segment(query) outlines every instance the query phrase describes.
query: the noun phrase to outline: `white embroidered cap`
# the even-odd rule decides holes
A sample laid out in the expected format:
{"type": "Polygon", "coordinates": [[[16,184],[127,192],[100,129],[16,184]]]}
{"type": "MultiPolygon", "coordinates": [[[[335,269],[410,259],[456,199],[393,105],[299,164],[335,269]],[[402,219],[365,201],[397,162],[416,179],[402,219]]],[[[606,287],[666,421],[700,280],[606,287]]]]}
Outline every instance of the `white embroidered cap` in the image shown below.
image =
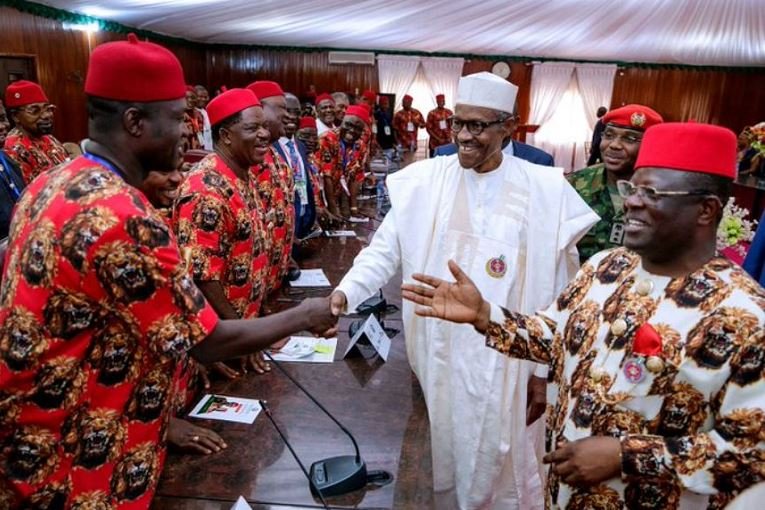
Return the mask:
{"type": "Polygon", "coordinates": [[[513,112],[518,89],[515,85],[496,75],[488,72],[480,72],[460,78],[458,88],[456,104],[484,107],[509,113],[513,112]]]}

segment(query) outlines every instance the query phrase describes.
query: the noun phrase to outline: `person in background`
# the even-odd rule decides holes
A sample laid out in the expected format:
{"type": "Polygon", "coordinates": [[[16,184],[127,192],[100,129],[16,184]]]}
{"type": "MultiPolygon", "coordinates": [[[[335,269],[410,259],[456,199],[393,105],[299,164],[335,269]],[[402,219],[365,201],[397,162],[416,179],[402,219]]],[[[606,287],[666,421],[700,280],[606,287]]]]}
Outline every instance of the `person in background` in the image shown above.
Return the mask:
{"type": "Polygon", "coordinates": [[[111,507],[144,510],[150,507],[166,456],[165,431],[177,396],[177,384],[191,356],[204,364],[248,355],[298,331],[335,329],[328,299],[311,299],[279,314],[251,320],[221,320],[189,275],[175,237],[139,188],[151,170],[180,167],[186,89],[181,64],[169,50],[129,34],[127,40],[99,45],[91,52],[85,86],[89,117],[87,150],[83,155],[37,177],[20,198],[12,223],[0,297],[0,392],[3,396],[0,417],[0,507],[13,509],[53,505],[58,508],[111,507]]]}
{"type": "Polygon", "coordinates": [[[209,103],[210,99],[208,90],[202,85],[195,85],[196,103],[196,110],[201,116],[203,120],[203,128],[200,137],[200,143],[202,144],[202,148],[209,151],[213,150],[213,144],[211,134],[211,129],[209,117],[206,111],[207,104],[209,103]]]}
{"type": "Polygon", "coordinates": [[[317,125],[318,135],[320,136],[327,131],[334,128],[334,126],[336,115],[336,106],[333,97],[327,93],[323,93],[316,97],[316,105],[317,125]]]}
{"type": "Polygon", "coordinates": [[[323,180],[316,157],[318,150],[317,122],[314,116],[303,116],[300,120],[299,127],[296,137],[305,145],[307,152],[307,160],[313,185],[314,199],[317,209],[317,216],[322,225],[336,221],[340,221],[340,219],[329,213],[323,186],[323,180]]]}
{"type": "Polygon", "coordinates": [[[18,164],[23,180],[28,184],[40,174],[68,160],[68,154],[63,146],[53,135],[55,105],[50,104],[42,88],[36,83],[24,80],[19,80],[8,85],[5,92],[5,107],[14,127],[5,137],[4,146],[5,153],[18,164]]]}
{"type": "Polygon", "coordinates": [[[596,115],[598,120],[595,125],[591,142],[590,154],[587,163],[587,167],[592,166],[602,161],[600,146],[602,138],[602,134],[605,128],[605,124],[603,121],[603,117],[608,111],[605,106],[602,106],[597,109],[596,115]]]}
{"type": "Polygon", "coordinates": [[[396,144],[395,135],[393,131],[393,124],[392,117],[389,112],[389,97],[384,95],[380,97],[379,102],[375,107],[374,114],[377,129],[376,132],[376,140],[382,152],[389,163],[393,161],[396,157],[396,144]]]}
{"type": "MultiPolygon", "coordinates": [[[[478,73],[460,78],[452,128],[459,147],[458,157],[431,158],[414,164],[387,177],[391,208],[366,249],[362,251],[330,297],[334,313],[353,312],[359,304],[376,293],[398,273],[408,282],[413,272],[445,271],[447,259],[456,258],[468,265],[471,276],[484,282],[496,300],[531,312],[549,304],[579,267],[575,243],[598,218],[564,179],[562,169],[552,169],[505,156],[500,147],[512,129],[512,113],[518,87],[491,73],[478,73]]],[[[532,363],[511,361],[466,339],[478,336],[469,329],[424,321],[415,316],[408,302],[402,312],[409,362],[422,387],[430,419],[436,509],[537,509],[542,507],[541,468],[535,445],[541,450],[544,426],[538,419],[545,411],[546,369],[532,363]]]]}
{"type": "Polygon", "coordinates": [[[2,99],[0,99],[0,150],[2,150],[4,146],[5,140],[7,136],[11,129],[10,121],[2,99]]]}
{"type": "MultiPolygon", "coordinates": [[[[295,216],[294,239],[301,239],[305,237],[313,230],[317,217],[317,210],[313,188],[314,182],[311,177],[311,171],[307,148],[296,137],[300,115],[300,101],[294,94],[286,93],[285,97],[287,109],[287,116],[284,123],[284,134],[274,146],[293,171],[293,178],[295,191],[294,202],[295,216]]],[[[288,275],[291,282],[299,277],[299,268],[288,275]]]]}
{"type": "Polygon", "coordinates": [[[484,337],[485,347],[509,357],[547,363],[550,368],[550,394],[555,396],[547,421],[547,509],[721,509],[765,479],[762,467],[765,399],[765,291],[739,267],[716,253],[716,232],[735,177],[736,135],[728,129],[700,123],[668,123],[651,126],[645,133],[632,180],[618,182],[625,201],[627,225],[624,246],[594,254],[549,308],[530,316],[485,300],[476,286],[452,260],[449,266],[456,283],[416,274],[413,279],[426,285],[404,285],[402,296],[418,305],[416,314],[471,325],[484,337]]]}
{"type": "Polygon", "coordinates": [[[360,150],[358,142],[362,134],[368,118],[368,112],[366,108],[359,105],[354,105],[348,108],[340,127],[325,133],[319,138],[319,144],[315,157],[323,179],[325,195],[329,212],[335,216],[341,215],[347,218],[351,216],[351,200],[355,200],[351,195],[350,181],[356,179],[357,174],[363,167],[365,154],[360,150]]]}
{"type": "Polygon", "coordinates": [[[284,125],[288,117],[287,106],[284,92],[278,83],[271,81],[256,81],[246,87],[254,92],[262,104],[270,136],[271,146],[262,163],[255,165],[251,169],[255,177],[261,202],[261,211],[265,216],[264,224],[267,231],[271,234],[268,285],[268,293],[280,289],[284,278],[295,265],[291,258],[294,234],[295,212],[293,203],[295,194],[293,172],[286,160],[277,151],[278,140],[284,135],[284,125]]]}
{"type": "Polygon", "coordinates": [[[418,129],[426,127],[425,120],[420,112],[412,107],[413,99],[411,95],[404,95],[402,102],[402,110],[400,110],[394,115],[393,124],[396,141],[402,152],[402,166],[405,166],[413,162],[416,156],[418,144],[418,129]]]}
{"type": "MultiPolygon", "coordinates": [[[[19,198],[25,186],[19,167],[3,150],[0,150],[0,240],[5,239],[8,235],[9,228],[14,206],[19,198]]],[[[0,135],[8,133],[10,129],[5,109],[1,101],[0,103],[0,135]]],[[[0,268],[2,268],[4,261],[0,256],[0,268]]]]}
{"type": "Polygon", "coordinates": [[[184,113],[184,118],[185,130],[183,136],[183,151],[184,153],[190,150],[202,149],[203,147],[201,140],[201,136],[203,132],[203,117],[198,111],[196,106],[197,98],[195,89],[192,85],[187,85],[186,96],[186,107],[184,113]]]}
{"type": "Polygon", "coordinates": [[[603,159],[602,163],[573,172],[566,177],[588,205],[600,216],[600,220],[582,239],[577,245],[582,263],[596,253],[610,247],[621,246],[625,230],[623,199],[619,193],[616,185],[617,179],[629,180],[632,176],[645,129],[664,121],[662,117],[652,109],[643,105],[631,104],[608,112],[602,119],[605,126],[600,148],[603,159]]]}
{"type": "Polygon", "coordinates": [[[453,112],[445,107],[445,96],[439,93],[436,97],[437,107],[428,113],[426,123],[426,127],[429,137],[429,157],[433,157],[437,147],[451,143],[451,118],[453,112]]]}
{"type": "Polygon", "coordinates": [[[335,92],[331,94],[335,104],[335,112],[334,127],[338,127],[340,126],[345,115],[346,110],[350,104],[350,100],[347,93],[342,92],[335,92]]]}

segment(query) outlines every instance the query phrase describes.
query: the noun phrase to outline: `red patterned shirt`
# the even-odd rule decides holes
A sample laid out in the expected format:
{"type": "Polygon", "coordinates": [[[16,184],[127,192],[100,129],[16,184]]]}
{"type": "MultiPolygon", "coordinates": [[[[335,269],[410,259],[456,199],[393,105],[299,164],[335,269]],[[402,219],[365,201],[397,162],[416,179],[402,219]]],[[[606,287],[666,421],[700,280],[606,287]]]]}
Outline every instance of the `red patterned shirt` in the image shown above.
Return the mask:
{"type": "Polygon", "coordinates": [[[338,127],[321,135],[316,153],[316,159],[321,175],[332,178],[337,186],[343,176],[349,181],[358,174],[359,169],[363,169],[365,162],[365,149],[361,141],[357,141],[352,148],[346,148],[345,143],[341,140],[338,127]]]}
{"type": "Polygon", "coordinates": [[[118,509],[148,509],[165,458],[165,433],[177,379],[188,362],[187,351],[212,331],[219,319],[186,272],[174,237],[147,199],[106,167],[82,156],[34,180],[17,205],[0,295],[0,508],[53,508],[91,507],[118,509]]]}
{"type": "Polygon", "coordinates": [[[192,273],[195,281],[217,281],[221,283],[228,301],[242,318],[257,317],[266,289],[267,276],[269,272],[267,242],[267,234],[263,226],[255,182],[241,180],[216,153],[203,158],[188,174],[179,192],[179,198],[174,211],[173,223],[180,248],[190,248],[192,273]]]}
{"type": "Polygon", "coordinates": [[[262,165],[253,166],[250,170],[256,182],[261,205],[261,210],[266,230],[271,234],[269,239],[270,255],[269,260],[270,274],[268,280],[268,293],[281,287],[281,279],[287,274],[289,259],[291,254],[295,220],[294,199],[294,181],[291,169],[271,145],[262,165]]]}
{"type": "Polygon", "coordinates": [[[200,133],[202,133],[204,128],[204,119],[199,111],[195,109],[190,111],[185,111],[184,116],[184,132],[182,137],[183,143],[183,149],[184,153],[189,150],[196,149],[204,149],[200,140],[200,133]]]}
{"type": "Polygon", "coordinates": [[[408,111],[403,109],[395,113],[393,124],[396,135],[397,141],[405,150],[410,150],[417,145],[417,129],[425,126],[425,121],[422,115],[418,110],[412,108],[408,111]]]}
{"type": "Polygon", "coordinates": [[[450,117],[454,116],[451,110],[444,108],[436,108],[428,113],[426,125],[426,129],[429,135],[429,148],[434,149],[442,145],[451,143],[451,124],[450,117]]]}
{"type": "Polygon", "coordinates": [[[5,152],[19,165],[24,181],[28,184],[40,174],[67,160],[69,156],[62,144],[52,135],[44,135],[38,138],[31,138],[18,128],[13,128],[7,136],[4,145],[5,152]]]}

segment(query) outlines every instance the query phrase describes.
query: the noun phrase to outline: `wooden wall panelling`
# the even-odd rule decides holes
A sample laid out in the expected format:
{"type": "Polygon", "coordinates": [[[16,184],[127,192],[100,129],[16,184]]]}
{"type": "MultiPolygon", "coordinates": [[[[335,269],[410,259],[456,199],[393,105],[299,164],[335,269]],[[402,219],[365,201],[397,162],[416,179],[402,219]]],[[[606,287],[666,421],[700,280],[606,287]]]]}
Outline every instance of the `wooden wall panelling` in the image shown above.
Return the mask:
{"type": "Polygon", "coordinates": [[[207,49],[207,84],[214,89],[224,84],[230,87],[242,87],[255,80],[273,80],[281,84],[284,89],[303,97],[311,85],[315,86],[317,93],[337,91],[359,92],[371,88],[376,90],[378,86],[377,66],[359,65],[329,65],[328,52],[307,52],[303,53],[272,50],[260,50],[212,46],[207,49]]]}

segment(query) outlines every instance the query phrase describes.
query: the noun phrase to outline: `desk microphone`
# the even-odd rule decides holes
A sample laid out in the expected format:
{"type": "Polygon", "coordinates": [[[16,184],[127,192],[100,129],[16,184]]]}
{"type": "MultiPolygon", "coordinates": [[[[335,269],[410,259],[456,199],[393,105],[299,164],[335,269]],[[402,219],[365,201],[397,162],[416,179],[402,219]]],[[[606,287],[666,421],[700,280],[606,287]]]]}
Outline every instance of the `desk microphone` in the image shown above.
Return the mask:
{"type": "Polygon", "coordinates": [[[263,351],[264,355],[306,396],[317,406],[350,438],[355,450],[355,455],[339,456],[316,461],[311,465],[309,479],[311,492],[319,497],[340,495],[363,488],[370,481],[375,481],[381,476],[377,473],[370,473],[371,477],[368,477],[366,465],[360,455],[358,444],[349,430],[344,426],[307,390],[284,369],[267,351],[263,351]]]}
{"type": "Polygon", "coordinates": [[[274,419],[269,408],[265,400],[258,400],[265,414],[276,430],[308,480],[313,494],[317,495],[325,509],[330,510],[330,508],[320,491],[316,487],[312,478],[309,474],[304,465],[296,453],[294,449],[274,419]]]}

